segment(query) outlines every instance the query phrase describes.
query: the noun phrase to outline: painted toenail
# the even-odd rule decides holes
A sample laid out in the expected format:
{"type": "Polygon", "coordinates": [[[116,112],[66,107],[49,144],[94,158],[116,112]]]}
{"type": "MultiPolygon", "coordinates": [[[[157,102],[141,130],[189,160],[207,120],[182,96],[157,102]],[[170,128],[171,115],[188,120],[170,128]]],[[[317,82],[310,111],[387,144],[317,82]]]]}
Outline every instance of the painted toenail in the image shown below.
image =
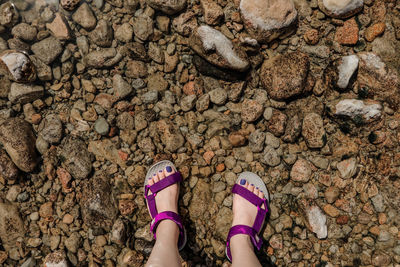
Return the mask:
{"type": "Polygon", "coordinates": [[[256,189],[259,189],[257,186],[256,189]]]}
{"type": "Polygon", "coordinates": [[[241,185],[245,185],[246,181],[245,179],[241,179],[240,182],[241,185]]]}
{"type": "Polygon", "coordinates": [[[172,170],[171,166],[167,166],[166,168],[167,172],[172,172],[172,170]]]}
{"type": "Polygon", "coordinates": [[[251,186],[254,186],[254,184],[251,184],[251,186]]]}
{"type": "Polygon", "coordinates": [[[159,170],[159,173],[162,173],[162,170],[159,170]]]}

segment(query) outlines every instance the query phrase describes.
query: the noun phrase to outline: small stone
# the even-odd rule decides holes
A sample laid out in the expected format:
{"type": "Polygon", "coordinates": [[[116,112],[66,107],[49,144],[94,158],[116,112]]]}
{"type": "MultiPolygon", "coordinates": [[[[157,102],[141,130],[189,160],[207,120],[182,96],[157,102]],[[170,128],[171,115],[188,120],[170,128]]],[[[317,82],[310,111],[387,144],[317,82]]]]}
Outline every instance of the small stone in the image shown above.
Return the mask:
{"type": "Polygon", "coordinates": [[[53,37],[49,37],[39,42],[32,45],[31,49],[36,56],[38,58],[46,64],[50,64],[60,55],[63,50],[62,44],[60,42],[57,38],[53,37]]]}
{"type": "Polygon", "coordinates": [[[0,203],[0,237],[2,241],[2,244],[6,251],[10,251],[10,249],[15,248],[19,239],[23,238],[25,234],[25,229],[17,207],[14,205],[7,201],[4,203],[0,203]]]}
{"type": "Polygon", "coordinates": [[[17,23],[19,19],[19,14],[15,5],[11,2],[4,2],[0,7],[0,25],[8,27],[11,27],[17,23]]]}
{"type": "Polygon", "coordinates": [[[81,242],[81,237],[79,233],[75,232],[73,232],[64,242],[65,246],[70,252],[75,253],[77,252],[81,242]]]}
{"type": "Polygon", "coordinates": [[[94,30],[89,33],[89,37],[93,42],[99,46],[104,47],[110,47],[112,44],[113,39],[114,35],[113,34],[113,30],[106,20],[99,20],[94,30]]]}
{"type": "Polygon", "coordinates": [[[326,135],[325,130],[323,124],[323,120],[320,115],[319,115],[315,113],[309,113],[304,117],[302,127],[302,135],[304,138],[306,142],[308,147],[313,148],[321,148],[325,145],[326,141],[326,135]]]}
{"type": "Polygon", "coordinates": [[[340,214],[338,209],[333,206],[329,204],[328,204],[326,205],[325,205],[323,209],[324,209],[325,213],[332,217],[336,217],[340,214]]]}
{"type": "Polygon", "coordinates": [[[124,216],[129,215],[133,213],[136,207],[136,205],[134,201],[129,199],[121,199],[123,200],[119,200],[119,202],[118,207],[121,214],[122,215],[124,216]]]}
{"type": "Polygon", "coordinates": [[[81,0],[60,0],[60,4],[64,9],[68,11],[72,11],[79,5],[80,1],[81,0]]]}
{"type": "Polygon", "coordinates": [[[334,186],[331,186],[327,188],[324,194],[327,201],[327,202],[331,204],[331,203],[335,202],[338,197],[340,192],[338,188],[334,186]]]}
{"type": "Polygon", "coordinates": [[[35,168],[38,161],[38,156],[37,156],[35,147],[36,139],[31,126],[28,122],[18,118],[10,118],[3,122],[0,126],[0,140],[8,154],[17,167],[23,171],[28,172],[32,172],[35,168]]]}
{"type": "Polygon", "coordinates": [[[62,123],[58,115],[54,114],[48,114],[41,122],[38,129],[39,133],[39,136],[49,143],[59,143],[61,140],[63,134],[63,130],[62,123]]]}
{"type": "Polygon", "coordinates": [[[212,0],[201,0],[200,2],[204,12],[204,19],[206,23],[210,25],[214,25],[218,24],[223,17],[224,15],[222,8],[214,1],[212,0]]]}
{"type": "Polygon", "coordinates": [[[343,45],[355,45],[357,42],[359,38],[359,29],[357,23],[354,18],[345,21],[343,26],[337,28],[335,36],[335,40],[339,43],[343,45]]]}
{"type": "Polygon", "coordinates": [[[112,242],[118,244],[122,245],[125,241],[127,236],[127,233],[125,225],[122,219],[117,219],[113,225],[111,232],[111,236],[110,238],[112,242]]]}
{"type": "Polygon", "coordinates": [[[345,179],[348,179],[352,177],[356,174],[357,170],[357,162],[356,158],[352,158],[341,161],[337,164],[337,168],[339,171],[341,177],[345,179]]]}
{"type": "Polygon", "coordinates": [[[251,148],[252,152],[261,152],[264,148],[264,146],[266,138],[266,134],[262,131],[259,129],[255,130],[257,131],[252,132],[249,136],[249,147],[251,148]]]}
{"type": "Polygon", "coordinates": [[[245,99],[242,104],[242,107],[241,116],[244,122],[251,122],[255,121],[262,115],[263,111],[263,106],[256,101],[257,100],[245,99]]]}
{"type": "Polygon", "coordinates": [[[319,39],[319,35],[318,30],[314,29],[310,29],[305,33],[303,37],[304,37],[305,42],[310,45],[314,45],[318,43],[319,39]]]}
{"type": "Polygon", "coordinates": [[[118,27],[115,33],[115,38],[120,41],[126,43],[130,42],[132,40],[134,31],[132,27],[129,23],[123,23],[122,25],[118,27]]]}
{"type": "Polygon", "coordinates": [[[278,110],[274,109],[270,118],[267,123],[267,128],[269,132],[270,132],[277,137],[281,136],[285,131],[285,130],[287,123],[287,115],[282,112],[278,110]]]}
{"type": "Polygon", "coordinates": [[[46,202],[40,206],[39,213],[40,217],[45,218],[43,219],[50,220],[52,218],[53,212],[53,203],[51,202],[46,202]]]}
{"type": "Polygon", "coordinates": [[[26,23],[20,23],[13,27],[12,32],[11,30],[12,35],[24,41],[33,41],[36,37],[37,33],[37,29],[33,26],[30,25],[26,23]]]}
{"type": "Polygon", "coordinates": [[[371,42],[377,37],[383,34],[385,30],[386,26],[387,25],[383,22],[379,22],[379,23],[374,24],[366,29],[364,35],[364,36],[367,41],[371,42]]]}
{"type": "Polygon", "coordinates": [[[311,177],[312,171],[310,163],[306,160],[301,158],[299,158],[295,163],[292,168],[290,174],[291,179],[297,182],[308,182],[311,177]]]}
{"type": "Polygon", "coordinates": [[[101,135],[107,135],[110,129],[110,127],[108,123],[104,117],[99,117],[96,121],[94,125],[94,127],[95,131],[101,135]]]}
{"type": "Polygon", "coordinates": [[[126,97],[132,93],[132,88],[129,84],[129,83],[125,81],[121,75],[117,74],[113,76],[113,82],[114,94],[118,99],[122,99],[126,97]]]}
{"type": "Polygon", "coordinates": [[[92,169],[92,163],[91,156],[84,141],[78,138],[69,137],[64,139],[59,152],[59,156],[63,164],[68,172],[76,179],[83,179],[88,176],[92,169]]]}
{"type": "Polygon", "coordinates": [[[223,105],[227,99],[228,98],[228,94],[227,93],[224,89],[220,88],[219,89],[215,89],[209,92],[209,94],[211,102],[217,105],[223,105]]]}
{"type": "Polygon", "coordinates": [[[269,166],[274,167],[280,164],[281,160],[280,157],[277,152],[274,148],[270,146],[266,146],[264,150],[264,153],[262,159],[261,157],[261,161],[269,166]]]}
{"type": "Polygon", "coordinates": [[[0,176],[7,180],[16,180],[18,176],[19,173],[17,168],[15,165],[4,150],[0,150],[0,176]]]}
{"type": "Polygon", "coordinates": [[[162,0],[164,1],[158,0],[147,0],[146,2],[153,8],[157,10],[159,10],[169,15],[172,15],[182,10],[186,7],[186,0],[162,0]]]}
{"type": "Polygon", "coordinates": [[[89,6],[86,2],[83,2],[79,7],[72,16],[72,19],[81,26],[87,30],[91,30],[94,29],[97,23],[97,20],[93,12],[89,6]]]}
{"type": "Polygon", "coordinates": [[[318,0],[319,8],[327,15],[336,18],[347,18],[352,16],[362,10],[363,6],[363,0],[318,0]]]}
{"type": "Polygon", "coordinates": [[[183,111],[187,112],[188,111],[189,111],[195,106],[196,102],[196,95],[187,95],[189,96],[184,96],[181,100],[180,105],[183,111]]]}
{"type": "Polygon", "coordinates": [[[154,32],[154,22],[150,17],[143,15],[142,16],[138,16],[134,21],[133,27],[135,36],[141,40],[144,41],[148,40],[150,37],[154,32]]]}
{"type": "Polygon", "coordinates": [[[64,16],[60,13],[56,13],[54,20],[50,23],[47,23],[46,26],[53,34],[56,38],[63,40],[69,40],[71,37],[70,28],[67,21],[64,16]]]}
{"type": "Polygon", "coordinates": [[[44,89],[42,86],[29,84],[13,83],[12,83],[8,97],[11,102],[14,103],[18,103],[25,104],[33,101],[42,97],[44,93],[44,89]]]}

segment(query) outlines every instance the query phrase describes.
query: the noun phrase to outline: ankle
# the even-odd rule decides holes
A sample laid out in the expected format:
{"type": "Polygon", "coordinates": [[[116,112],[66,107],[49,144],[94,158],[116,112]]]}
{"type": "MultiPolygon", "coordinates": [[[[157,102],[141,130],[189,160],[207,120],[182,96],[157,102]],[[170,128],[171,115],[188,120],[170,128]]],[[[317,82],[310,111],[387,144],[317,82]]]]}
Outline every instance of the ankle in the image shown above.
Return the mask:
{"type": "Polygon", "coordinates": [[[249,250],[253,251],[254,249],[249,235],[239,234],[234,236],[233,236],[230,241],[230,247],[232,255],[238,255],[249,250]]]}
{"type": "Polygon", "coordinates": [[[159,224],[156,230],[157,241],[160,240],[164,242],[168,242],[177,243],[179,238],[179,228],[176,223],[170,220],[164,220],[159,223],[159,224]]]}

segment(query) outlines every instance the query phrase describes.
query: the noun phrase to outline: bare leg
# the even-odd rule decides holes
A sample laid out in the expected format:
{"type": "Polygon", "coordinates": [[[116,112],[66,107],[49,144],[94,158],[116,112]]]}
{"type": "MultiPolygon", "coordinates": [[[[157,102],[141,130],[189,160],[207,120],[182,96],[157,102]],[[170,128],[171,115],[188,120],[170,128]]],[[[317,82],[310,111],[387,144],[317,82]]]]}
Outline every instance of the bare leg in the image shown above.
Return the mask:
{"type": "MultiPolygon", "coordinates": [[[[163,266],[174,267],[181,267],[181,262],[178,247],[179,230],[177,225],[172,220],[163,220],[158,226],[156,232],[156,241],[146,266],[151,267],[159,267],[163,266]]],[[[174,184],[157,193],[156,198],[156,203],[158,212],[169,211],[178,212],[177,203],[179,191],[178,185],[174,184]]],[[[171,174],[175,172],[172,168],[167,167],[164,171],[153,175],[153,179],[149,180],[149,185],[151,185],[171,174]]]]}
{"type": "MultiPolygon", "coordinates": [[[[250,267],[262,267],[256,256],[254,252],[254,248],[249,236],[240,234],[232,237],[230,243],[231,252],[232,256],[232,267],[239,267],[243,266],[250,267]]],[[[257,214],[257,208],[252,204],[245,199],[238,195],[234,193],[233,200],[233,219],[232,226],[237,225],[245,225],[252,226],[254,222],[255,218],[257,214]]],[[[241,185],[246,188],[250,191],[256,194],[261,198],[264,198],[264,194],[252,185],[248,184],[247,181],[242,180],[241,185]]]]}

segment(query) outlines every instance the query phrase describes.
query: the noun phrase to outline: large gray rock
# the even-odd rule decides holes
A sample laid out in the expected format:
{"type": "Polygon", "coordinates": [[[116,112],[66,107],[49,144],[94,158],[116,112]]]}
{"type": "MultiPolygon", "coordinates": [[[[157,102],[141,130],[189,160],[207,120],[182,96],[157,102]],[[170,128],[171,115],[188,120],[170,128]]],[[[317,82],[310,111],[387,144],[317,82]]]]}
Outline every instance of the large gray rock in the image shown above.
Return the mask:
{"type": "Polygon", "coordinates": [[[83,179],[87,177],[90,173],[92,169],[92,158],[90,153],[88,150],[86,145],[84,141],[80,139],[71,137],[67,137],[67,138],[63,140],[61,148],[59,152],[59,156],[62,164],[73,177],[77,179],[83,179]]]}
{"type": "Polygon", "coordinates": [[[242,72],[247,70],[250,65],[245,52],[238,46],[234,44],[224,35],[219,31],[208,26],[199,26],[194,32],[191,36],[189,40],[189,44],[194,51],[210,63],[220,68],[225,69],[242,72]]]}
{"type": "Polygon", "coordinates": [[[44,89],[42,86],[38,85],[30,84],[12,83],[11,86],[8,96],[8,98],[12,103],[16,103],[25,104],[33,101],[40,98],[44,95],[44,89]]]}
{"type": "Polygon", "coordinates": [[[61,42],[56,38],[54,37],[49,37],[37,43],[36,43],[31,46],[31,49],[36,56],[42,61],[47,64],[49,64],[53,62],[61,53],[63,49],[61,42]]]}
{"type": "Polygon", "coordinates": [[[11,118],[4,121],[0,126],[0,141],[3,145],[8,154],[12,160],[18,168],[25,172],[29,172],[33,171],[36,166],[38,162],[38,158],[35,147],[36,138],[33,132],[33,130],[30,124],[24,120],[17,118],[11,118]]]}
{"type": "Polygon", "coordinates": [[[87,30],[91,30],[95,28],[97,21],[97,20],[93,12],[89,6],[86,2],[82,3],[72,16],[72,19],[81,26],[87,30]]]}
{"type": "Polygon", "coordinates": [[[269,42],[277,38],[281,35],[293,32],[297,19],[297,12],[292,0],[240,0],[240,13],[246,29],[254,39],[260,42],[269,42]]]}
{"type": "Polygon", "coordinates": [[[25,231],[24,224],[19,214],[18,207],[7,201],[0,204],[0,236],[2,243],[2,245],[7,251],[18,246],[17,242],[23,242],[24,234],[25,236],[25,231]]]}
{"type": "Polygon", "coordinates": [[[182,10],[186,7],[186,0],[147,0],[146,2],[153,8],[157,10],[159,10],[169,15],[172,15],[182,10]]]}
{"type": "Polygon", "coordinates": [[[116,218],[118,211],[116,207],[116,203],[113,196],[110,183],[108,182],[109,180],[105,174],[100,172],[95,174],[92,178],[88,180],[84,183],[82,193],[82,197],[80,202],[82,217],[85,223],[90,227],[98,227],[103,228],[109,231],[113,225],[114,221],[116,218]]]}

